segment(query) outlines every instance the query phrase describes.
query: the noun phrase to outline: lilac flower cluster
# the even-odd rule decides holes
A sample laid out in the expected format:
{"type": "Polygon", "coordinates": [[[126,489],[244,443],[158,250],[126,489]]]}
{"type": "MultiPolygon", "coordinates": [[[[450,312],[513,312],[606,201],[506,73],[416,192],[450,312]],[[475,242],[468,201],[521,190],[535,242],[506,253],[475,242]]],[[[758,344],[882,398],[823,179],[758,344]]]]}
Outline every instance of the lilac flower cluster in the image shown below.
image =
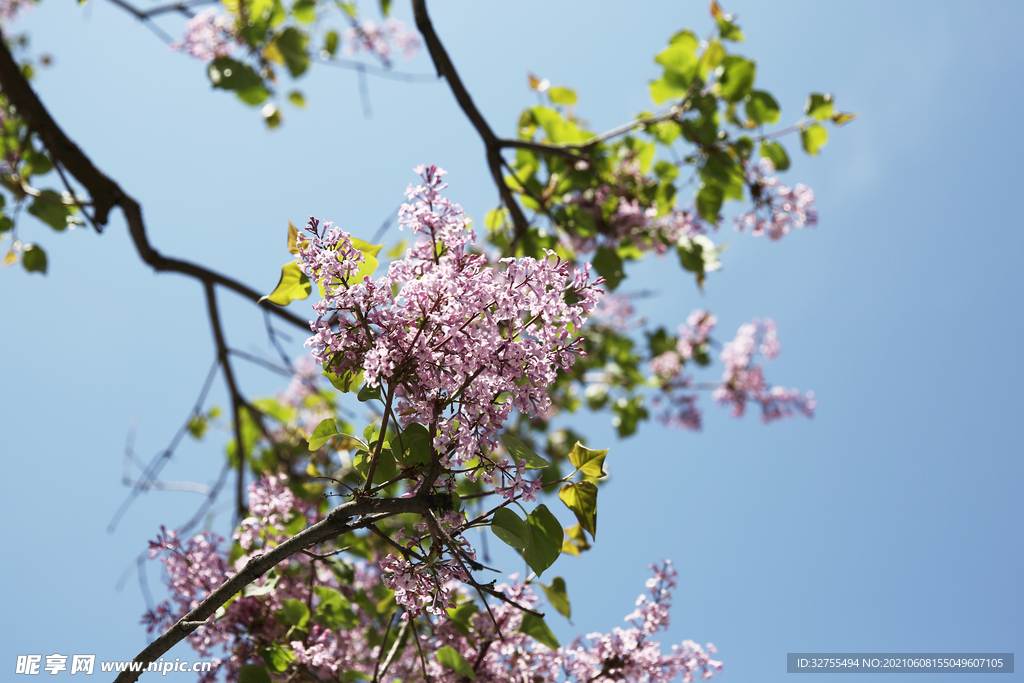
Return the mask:
{"type": "Polygon", "coordinates": [[[210,62],[220,57],[230,56],[237,38],[233,18],[224,14],[219,14],[217,8],[211,8],[198,13],[187,22],[185,34],[182,41],[170,44],[170,49],[185,52],[205,62],[210,62]]]}
{"type": "Polygon", "coordinates": [[[406,557],[398,557],[393,552],[379,562],[384,585],[395,591],[395,601],[405,609],[404,620],[426,613],[441,617],[447,617],[447,609],[455,606],[455,599],[462,584],[470,579],[462,559],[475,560],[476,553],[467,541],[456,533],[456,529],[464,520],[464,515],[457,512],[450,512],[440,516],[437,529],[429,529],[428,524],[422,521],[413,525],[418,534],[411,536],[399,531],[398,538],[404,542],[406,557]],[[457,546],[458,557],[445,557],[436,549],[443,549],[444,542],[439,536],[440,532],[446,534],[457,546]],[[409,557],[428,557],[428,561],[409,562],[409,557]]]}
{"type": "Polygon", "coordinates": [[[683,374],[684,363],[694,359],[695,354],[705,354],[710,335],[717,322],[717,318],[705,309],[696,309],[688,316],[685,324],[680,324],[678,330],[679,336],[675,350],[667,351],[651,359],[648,366],[661,385],[662,393],[653,400],[656,406],[666,405],[666,409],[659,415],[659,421],[670,428],[681,428],[699,431],[702,427],[702,412],[697,406],[698,395],[692,393],[692,377],[683,374]]]}
{"type": "MultiPolygon", "coordinates": [[[[168,628],[184,615],[193,609],[210,593],[230,577],[227,560],[219,553],[219,547],[223,540],[219,535],[208,531],[196,535],[183,542],[176,531],[161,526],[157,539],[149,544],[150,560],[159,557],[165,569],[167,586],[171,596],[143,616],[142,621],[149,632],[168,628]]],[[[189,637],[190,644],[202,657],[210,657],[219,646],[230,646],[234,640],[234,636],[219,628],[203,628],[189,637]]],[[[215,671],[223,661],[215,656],[212,660],[215,671]]],[[[213,681],[212,675],[202,677],[201,681],[213,681]]]]}
{"type": "Polygon", "coordinates": [[[672,210],[660,217],[657,203],[644,204],[640,199],[642,193],[653,188],[654,182],[642,173],[639,160],[635,152],[629,151],[619,158],[608,182],[570,198],[568,203],[578,205],[593,216],[598,226],[597,234],[588,237],[573,233],[568,236],[569,244],[579,253],[589,253],[604,245],[616,247],[625,239],[641,250],[662,254],[678,242],[706,232],[704,224],[692,210],[672,210]],[[609,214],[606,209],[609,205],[615,206],[609,214]]]}
{"type": "MultiPolygon", "coordinates": [[[[569,646],[552,649],[518,632],[524,614],[516,607],[505,602],[491,608],[492,617],[484,611],[472,618],[471,627],[487,645],[482,658],[477,647],[451,624],[444,624],[439,630],[439,642],[454,648],[468,661],[475,662],[476,680],[481,683],[504,683],[508,681],[564,681],[568,683],[589,683],[600,679],[660,683],[681,679],[685,682],[708,679],[722,671],[723,664],[710,658],[716,651],[711,643],[704,648],[689,639],[673,646],[670,653],[663,652],[660,643],[651,639],[654,634],[668,627],[671,590],[676,587],[676,572],[668,561],[661,566],[651,566],[655,576],[647,582],[651,597],[641,596],[637,602],[637,609],[626,617],[631,627],[613,629],[610,634],[592,633],[577,639],[569,646]],[[495,624],[501,629],[502,639],[498,639],[495,624]]],[[[537,600],[530,586],[517,583],[497,586],[509,600],[530,608],[536,608],[537,600]]],[[[427,673],[433,680],[445,683],[458,683],[459,675],[434,661],[427,664],[427,673]]]]}
{"type": "MultiPolygon", "coordinates": [[[[150,558],[159,556],[165,568],[170,598],[142,617],[150,632],[167,629],[263,549],[281,542],[289,536],[283,526],[301,514],[311,523],[315,521],[315,510],[292,493],[283,474],[259,480],[249,486],[249,517],[240,524],[233,537],[243,551],[231,566],[220,549],[223,539],[210,532],[205,532],[183,542],[174,531],[162,530],[157,540],[150,543],[150,558]]],[[[262,648],[288,642],[289,625],[277,617],[287,599],[309,604],[325,594],[310,589],[314,585],[350,599],[355,591],[371,589],[380,585],[379,573],[366,565],[356,567],[352,585],[342,585],[334,573],[312,562],[308,556],[296,555],[277,566],[272,574],[262,577],[226,605],[223,614],[189,636],[190,645],[203,657],[212,658],[214,673],[220,668],[226,669],[226,681],[236,681],[240,667],[251,662],[262,662],[262,648]],[[212,655],[225,653],[226,659],[212,655]]],[[[374,625],[365,617],[354,629],[333,630],[314,625],[304,640],[290,643],[297,661],[314,666],[336,678],[339,670],[354,670],[369,675],[378,650],[368,645],[367,634],[374,625]]],[[[201,683],[212,683],[216,674],[210,673],[200,679],[201,683]]]]}
{"type": "Polygon", "coordinates": [[[496,434],[513,409],[532,416],[545,413],[551,402],[546,389],[555,379],[557,368],[569,369],[581,351],[578,332],[600,296],[599,281],[590,280],[589,265],[575,269],[549,251],[545,260],[502,258],[500,270],[491,266],[484,256],[469,251],[476,240],[460,207],[442,196],[444,170],[420,166],[423,184],[409,187],[399,217],[401,227],[410,229],[419,241],[378,280],[349,281],[363,259],[346,232],[312,218],[306,229],[311,238],[299,244],[300,269],[323,288],[324,299],[313,305],[318,317],[310,323],[314,334],[307,342],[316,361],[337,374],[362,371],[369,387],[387,386],[398,400],[396,413],[403,428],[414,422],[429,425],[444,466],[476,458],[482,446],[496,447],[496,434]]]}
{"type": "Polygon", "coordinates": [[[715,390],[713,397],[719,404],[731,406],[734,417],[743,415],[748,401],[756,402],[762,406],[762,420],[767,423],[785,417],[793,417],[797,412],[812,418],[816,404],[813,392],[802,393],[795,389],[787,389],[780,387],[769,387],[764,377],[762,365],[752,362],[757,353],[770,361],[778,355],[780,348],[774,321],[766,318],[763,322],[757,319],[740,327],[735,338],[724,346],[721,356],[725,369],[722,386],[715,390]]]}
{"type": "Polygon", "coordinates": [[[610,293],[602,297],[592,314],[592,324],[606,325],[619,332],[627,332],[636,312],[631,300],[628,296],[610,293]]]}
{"type": "Polygon", "coordinates": [[[754,209],[735,218],[735,227],[739,232],[749,228],[754,236],[768,235],[771,240],[779,240],[793,229],[816,226],[818,221],[814,191],[803,184],[798,184],[793,188],[782,185],[777,177],[769,175],[775,170],[770,160],[762,157],[759,166],[747,165],[747,180],[753,196],[754,209]]]}
{"type": "Polygon", "coordinates": [[[416,33],[406,28],[404,23],[394,18],[387,18],[382,27],[369,19],[355,24],[344,32],[345,52],[351,56],[361,53],[373,54],[386,65],[390,65],[390,61],[392,50],[402,53],[405,59],[410,59],[421,45],[421,41],[416,33]]]}
{"type": "Polygon", "coordinates": [[[9,22],[17,19],[20,12],[32,6],[35,0],[0,0],[0,17],[9,22]]]}
{"type": "MultiPolygon", "coordinates": [[[[721,384],[714,389],[713,397],[719,404],[731,406],[733,415],[740,418],[745,412],[747,403],[752,401],[762,406],[762,421],[769,422],[799,413],[811,418],[816,405],[813,392],[802,394],[799,390],[768,386],[764,377],[763,366],[752,361],[757,353],[767,360],[775,359],[780,349],[775,323],[771,319],[755,320],[740,327],[735,339],[725,345],[721,357],[725,369],[721,384]]],[[[697,309],[688,316],[686,323],[679,326],[679,336],[675,350],[667,351],[651,359],[649,366],[662,391],[653,401],[656,406],[667,406],[658,418],[665,426],[698,430],[702,428],[702,415],[697,403],[692,377],[682,374],[685,363],[700,355],[706,360],[710,336],[718,319],[707,310],[697,309]]]]}

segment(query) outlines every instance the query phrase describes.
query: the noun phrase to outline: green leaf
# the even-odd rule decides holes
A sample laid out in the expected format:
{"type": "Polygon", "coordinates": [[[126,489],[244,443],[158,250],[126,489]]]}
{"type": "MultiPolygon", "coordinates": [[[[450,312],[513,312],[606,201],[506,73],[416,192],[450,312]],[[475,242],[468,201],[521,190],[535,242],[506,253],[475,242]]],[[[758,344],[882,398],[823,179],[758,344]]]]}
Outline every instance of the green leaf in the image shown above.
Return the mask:
{"type": "Polygon", "coordinates": [[[753,62],[738,56],[731,55],[724,58],[719,69],[719,85],[721,96],[728,102],[737,102],[743,99],[751,90],[755,80],[756,68],[753,62]]]}
{"type": "Polygon", "coordinates": [[[496,511],[492,517],[491,530],[498,538],[510,546],[520,551],[524,551],[531,542],[531,532],[529,524],[520,518],[517,514],[506,507],[496,511]]]}
{"type": "Polygon", "coordinates": [[[357,394],[357,399],[361,402],[366,402],[372,400],[382,401],[381,390],[379,385],[375,387],[371,387],[367,384],[364,384],[359,390],[357,394]]]}
{"type": "Polygon", "coordinates": [[[533,571],[539,576],[556,561],[561,552],[563,537],[563,529],[555,516],[542,504],[526,517],[531,531],[531,544],[523,553],[524,558],[533,571]]]}
{"type": "Polygon", "coordinates": [[[391,0],[379,0],[379,4],[381,13],[385,18],[389,16],[391,4],[391,0]]]}
{"type": "Polygon", "coordinates": [[[300,629],[304,628],[308,622],[310,615],[309,609],[305,603],[300,600],[294,599],[286,599],[282,601],[282,607],[280,612],[288,623],[300,629]]]}
{"type": "Polygon", "coordinates": [[[372,276],[379,264],[377,256],[384,245],[373,245],[356,238],[351,238],[352,246],[363,254],[364,260],[359,269],[350,279],[350,284],[361,283],[368,276],[372,276]]]}
{"type": "Polygon", "coordinates": [[[284,672],[288,667],[296,658],[292,651],[281,646],[280,644],[274,643],[270,647],[264,648],[261,654],[265,663],[270,670],[276,673],[284,672]]]}
{"type": "Polygon", "coordinates": [[[51,190],[43,190],[40,197],[35,197],[27,211],[57,231],[62,231],[68,227],[69,208],[63,202],[61,195],[51,190]]]}
{"type": "Polygon", "coordinates": [[[319,449],[332,438],[341,433],[337,421],[333,418],[328,418],[321,421],[314,430],[313,434],[307,439],[310,451],[315,451],[319,449]]]}
{"type": "Polygon", "coordinates": [[[684,31],[676,34],[671,40],[670,46],[655,57],[655,62],[665,67],[665,80],[676,87],[688,88],[697,71],[698,65],[698,59],[696,53],[699,43],[695,35],[689,31],[684,31]]]}
{"type": "Polygon", "coordinates": [[[265,123],[269,129],[273,129],[279,126],[282,121],[282,116],[280,111],[276,105],[272,102],[266,104],[261,110],[261,114],[263,117],[265,123]]]}
{"type": "Polygon", "coordinates": [[[265,667],[254,664],[248,664],[241,667],[238,674],[238,683],[272,683],[270,676],[265,667]]]}
{"type": "Polygon", "coordinates": [[[22,264],[26,271],[31,272],[38,272],[45,274],[47,270],[47,258],[44,249],[33,244],[29,244],[24,247],[22,255],[22,264]]]}
{"type": "Polygon", "coordinates": [[[584,142],[592,138],[591,134],[578,128],[576,124],[567,120],[556,110],[546,107],[538,106],[529,110],[537,123],[543,127],[550,141],[555,144],[584,142]]]}
{"type": "Polygon", "coordinates": [[[400,442],[404,449],[406,465],[416,463],[426,465],[430,464],[432,452],[432,441],[431,436],[427,428],[417,423],[410,423],[402,433],[400,442]]]}
{"type": "Polygon", "coordinates": [[[712,223],[717,223],[719,215],[724,199],[724,189],[719,185],[702,183],[696,195],[696,206],[701,217],[712,223]]]}
{"type": "Polygon", "coordinates": [[[801,136],[803,147],[808,154],[815,155],[819,153],[820,148],[826,144],[828,135],[826,129],[817,124],[813,124],[801,130],[801,136]]]}
{"type": "Polygon", "coordinates": [[[288,98],[291,103],[296,106],[302,108],[306,106],[306,102],[303,94],[300,91],[296,90],[289,93],[288,98]]]}
{"type": "Polygon", "coordinates": [[[790,161],[785,149],[780,143],[776,142],[762,141],[760,152],[761,156],[769,159],[777,171],[784,171],[790,167],[790,161]]]}
{"type": "Polygon", "coordinates": [[[307,298],[311,290],[311,285],[309,279],[299,268],[295,261],[284,264],[279,282],[272,293],[264,298],[272,303],[283,306],[294,300],[307,298]]]}
{"type": "Polygon", "coordinates": [[[463,604],[455,608],[448,608],[447,611],[451,622],[460,633],[465,637],[469,637],[472,619],[479,611],[475,603],[471,601],[463,604]]]}
{"type": "Polygon", "coordinates": [[[339,35],[336,31],[332,30],[325,35],[324,50],[332,57],[335,55],[339,44],[339,35]]]}
{"type": "Polygon", "coordinates": [[[275,42],[292,77],[296,78],[306,71],[310,64],[310,60],[306,50],[306,45],[308,38],[305,33],[294,27],[288,27],[277,36],[275,42]]]}
{"type": "Polygon", "coordinates": [[[833,117],[833,96],[829,94],[812,93],[806,101],[804,110],[807,115],[817,120],[822,121],[833,117]]]}
{"type": "Polygon", "coordinates": [[[296,0],[292,7],[292,13],[299,22],[306,23],[312,23],[316,17],[315,7],[316,9],[316,0],[296,0]]]}
{"type": "Polygon", "coordinates": [[[285,531],[288,536],[294,536],[307,527],[307,520],[304,514],[293,510],[291,518],[284,527],[285,531]]]}
{"type": "Polygon", "coordinates": [[[252,67],[227,57],[221,57],[211,62],[208,68],[208,75],[214,88],[234,91],[241,100],[250,105],[256,105],[262,103],[270,94],[266,88],[263,80],[252,67]]]}
{"type": "Polygon", "coordinates": [[[741,42],[745,39],[744,35],[738,26],[729,19],[722,15],[717,21],[720,33],[720,37],[724,40],[728,40],[737,42],[741,42]]]}
{"type": "Polygon", "coordinates": [[[731,199],[742,200],[745,186],[745,178],[742,166],[726,153],[718,151],[710,152],[700,171],[701,180],[709,186],[717,186],[721,188],[724,200],[731,199]]]}
{"type": "Polygon", "coordinates": [[[593,262],[593,265],[599,275],[605,278],[607,286],[609,291],[614,291],[625,277],[623,266],[623,261],[615,249],[606,246],[602,246],[597,249],[593,262]]]}
{"type": "Polygon", "coordinates": [[[777,102],[769,93],[762,91],[752,91],[748,98],[745,107],[747,118],[757,124],[770,124],[778,121],[780,114],[780,108],[777,102]]]}
{"type": "Polygon", "coordinates": [[[561,614],[567,619],[571,619],[571,608],[566,589],[565,580],[561,577],[555,577],[550,586],[540,584],[550,604],[561,614]]]}
{"type": "Polygon", "coordinates": [[[567,483],[559,490],[559,497],[569,509],[573,511],[582,527],[596,538],[597,486],[588,481],[577,483],[567,483]]]}
{"type": "Polygon", "coordinates": [[[526,460],[526,469],[541,469],[550,465],[550,462],[537,454],[525,443],[513,434],[505,433],[500,436],[501,441],[505,446],[516,465],[522,460],[526,460]]]}
{"type": "Polygon", "coordinates": [[[327,377],[333,386],[344,393],[356,390],[363,382],[363,370],[353,371],[354,370],[345,371],[341,376],[325,370],[321,374],[327,377]]]}
{"type": "Polygon", "coordinates": [[[557,650],[560,644],[542,618],[528,612],[524,612],[522,621],[518,632],[529,635],[537,641],[553,650],[557,650]]]}
{"type": "Polygon", "coordinates": [[[603,464],[609,449],[597,450],[592,450],[585,447],[578,441],[568,455],[569,459],[573,466],[577,468],[586,475],[597,478],[601,478],[607,476],[603,469],[603,464]]]}
{"type": "Polygon", "coordinates": [[[49,172],[53,168],[53,164],[47,155],[30,149],[23,154],[23,159],[28,163],[24,170],[24,175],[43,175],[49,172]]]}
{"type": "Polygon", "coordinates": [[[444,667],[452,670],[461,675],[476,680],[476,674],[469,662],[458,652],[449,646],[445,646],[438,650],[435,656],[437,662],[444,667]]]}
{"type": "MultiPolygon", "coordinates": [[[[860,114],[854,113],[834,112],[831,118],[834,125],[839,126],[843,125],[857,118],[860,114]]],[[[2,231],[1,227],[0,231],[2,231]]]]}
{"type": "Polygon", "coordinates": [[[313,621],[326,627],[333,629],[350,630],[358,626],[359,620],[352,610],[350,602],[336,590],[325,586],[315,586],[314,590],[320,601],[312,616],[313,621]]]}
{"type": "Polygon", "coordinates": [[[575,90],[566,87],[556,86],[550,88],[547,92],[552,103],[564,105],[573,105],[577,103],[577,96],[575,90]]]}
{"type": "Polygon", "coordinates": [[[724,247],[718,249],[709,238],[703,235],[699,235],[683,241],[678,245],[677,250],[681,264],[684,269],[697,275],[698,286],[702,287],[706,273],[722,269],[718,257],[724,247]]]}
{"type": "Polygon", "coordinates": [[[684,86],[674,84],[663,78],[650,82],[649,86],[652,99],[655,104],[661,104],[667,100],[675,98],[680,98],[686,95],[688,88],[684,86]]]}
{"type": "MultiPolygon", "coordinates": [[[[649,414],[643,404],[644,396],[636,396],[631,399],[621,397],[613,404],[612,409],[614,415],[612,423],[620,437],[625,437],[635,433],[639,421],[648,418],[649,414]]],[[[698,282],[702,282],[702,278],[698,275],[698,282]]]]}
{"type": "Polygon", "coordinates": [[[719,67],[726,56],[726,52],[719,40],[713,38],[709,43],[701,57],[700,64],[700,77],[706,79],[708,73],[713,71],[719,67]]]}
{"type": "MultiPolygon", "coordinates": [[[[386,482],[394,478],[397,473],[397,464],[392,450],[388,448],[382,448],[379,454],[373,477],[373,483],[378,485],[386,482]]],[[[369,472],[369,465],[373,456],[365,450],[358,450],[353,459],[353,465],[358,472],[365,478],[369,472]]]]}

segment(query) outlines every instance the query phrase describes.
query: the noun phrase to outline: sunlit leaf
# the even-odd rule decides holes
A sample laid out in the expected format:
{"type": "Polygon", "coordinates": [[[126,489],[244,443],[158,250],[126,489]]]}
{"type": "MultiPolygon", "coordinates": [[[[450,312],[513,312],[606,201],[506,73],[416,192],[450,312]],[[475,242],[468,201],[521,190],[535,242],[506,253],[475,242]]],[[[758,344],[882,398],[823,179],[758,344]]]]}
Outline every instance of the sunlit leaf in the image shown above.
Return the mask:
{"type": "Polygon", "coordinates": [[[589,481],[577,483],[567,483],[559,490],[559,497],[576,516],[581,526],[592,535],[596,537],[596,523],[597,487],[589,481]]]}
{"type": "Polygon", "coordinates": [[[550,586],[542,584],[540,584],[550,604],[561,614],[568,619],[571,618],[571,608],[566,589],[566,585],[563,577],[555,577],[550,586]]]}
{"type": "Polygon", "coordinates": [[[522,621],[518,632],[529,635],[542,644],[553,650],[559,649],[559,644],[554,635],[541,617],[528,612],[524,612],[522,621]]]}
{"type": "Polygon", "coordinates": [[[474,680],[476,679],[476,674],[469,662],[458,652],[449,646],[445,646],[438,650],[435,656],[438,663],[444,667],[450,669],[459,674],[474,680]]]}
{"type": "Polygon", "coordinates": [[[549,466],[550,462],[537,454],[525,443],[513,434],[505,433],[500,436],[501,441],[505,446],[516,465],[521,461],[525,460],[527,469],[540,469],[549,466]]]}
{"type": "Polygon", "coordinates": [[[829,94],[812,93],[806,101],[804,110],[807,115],[815,119],[820,121],[828,119],[833,116],[833,96],[829,94]]]}
{"type": "Polygon", "coordinates": [[[819,153],[820,148],[826,144],[828,136],[826,129],[817,124],[813,124],[801,130],[801,136],[803,147],[808,154],[815,155],[819,153]]]}
{"type": "Polygon", "coordinates": [[[311,285],[309,279],[299,268],[298,264],[294,261],[286,264],[282,267],[282,272],[279,282],[272,293],[264,298],[275,304],[283,306],[295,300],[307,298],[311,291],[311,285]]]}
{"type": "Polygon", "coordinates": [[[307,440],[310,451],[315,451],[320,448],[332,438],[341,433],[339,426],[335,418],[328,418],[321,421],[314,430],[312,435],[307,440]]]}

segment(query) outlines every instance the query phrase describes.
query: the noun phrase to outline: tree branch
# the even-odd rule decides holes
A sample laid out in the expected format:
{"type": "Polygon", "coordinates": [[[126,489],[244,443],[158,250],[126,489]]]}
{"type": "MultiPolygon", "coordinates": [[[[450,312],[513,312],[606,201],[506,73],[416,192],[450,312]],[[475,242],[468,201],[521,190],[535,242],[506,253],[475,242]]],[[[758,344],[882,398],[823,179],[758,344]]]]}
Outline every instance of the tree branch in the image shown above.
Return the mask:
{"type": "Polygon", "coordinates": [[[434,29],[427,11],[426,0],[412,0],[415,21],[418,29],[424,38],[438,74],[446,79],[458,104],[479,134],[485,146],[487,161],[493,179],[497,186],[503,202],[510,212],[514,226],[513,245],[519,241],[525,233],[529,224],[524,214],[504,180],[501,168],[501,155],[502,141],[498,139],[472,100],[434,29]]]}
{"type": "Polygon", "coordinates": [[[260,301],[262,295],[238,281],[196,264],[163,256],[150,245],[142,216],[141,206],[100,170],[91,161],[55,122],[28,83],[4,42],[0,39],[0,85],[9,101],[16,106],[19,114],[36,133],[53,156],[90,194],[94,208],[93,222],[98,226],[106,226],[113,207],[120,207],[128,225],[130,235],[141,259],[157,272],[177,272],[210,284],[220,285],[237,293],[271,313],[307,331],[309,322],[267,301],[260,301]]]}
{"type": "MultiPolygon", "coordinates": [[[[338,506],[325,518],[265,553],[251,558],[244,568],[225,582],[136,656],[133,661],[141,664],[143,669],[201,626],[234,595],[285,559],[310,547],[350,531],[368,526],[393,515],[405,513],[425,514],[429,509],[425,500],[420,497],[390,499],[358,499],[338,506]],[[358,517],[358,521],[350,522],[353,517],[358,517]]],[[[115,678],[115,683],[134,683],[143,671],[123,671],[115,678]]]]}

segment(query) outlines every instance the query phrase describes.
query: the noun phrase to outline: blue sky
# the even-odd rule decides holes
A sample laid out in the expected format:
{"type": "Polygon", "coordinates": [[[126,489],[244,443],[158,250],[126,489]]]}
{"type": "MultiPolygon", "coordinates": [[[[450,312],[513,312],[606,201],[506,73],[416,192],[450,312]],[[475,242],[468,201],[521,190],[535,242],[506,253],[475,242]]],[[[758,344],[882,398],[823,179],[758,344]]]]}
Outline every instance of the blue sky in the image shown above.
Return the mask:
{"type": "MultiPolygon", "coordinates": [[[[785,182],[805,182],[817,191],[820,225],[773,243],[721,230],[730,246],[703,297],[670,259],[632,265],[633,286],[657,289],[661,297],[640,302],[641,313],[654,323],[674,326],[698,305],[717,313],[720,339],[754,316],[777,320],[783,354],[767,367],[769,380],[818,393],[817,417],[764,426],[752,415],[738,422],[705,401],[706,427],[700,434],[667,431],[655,425],[620,443],[601,419],[585,422],[593,444],[610,447],[611,482],[601,490],[600,533],[590,556],[562,559],[554,569],[567,580],[575,625],[549,618],[559,638],[615,627],[630,612],[652,562],[671,557],[681,575],[667,644],[687,638],[717,644],[729,680],[782,680],[787,652],[1011,652],[1024,650],[1024,505],[1020,429],[1022,362],[1011,345],[1021,338],[1022,238],[1017,185],[1024,141],[1014,116],[1024,103],[1020,3],[751,2],[729,4],[749,38],[740,53],[758,59],[758,79],[783,105],[783,120],[796,120],[808,91],[834,91],[839,109],[861,112],[858,121],[833,133],[820,158],[797,156],[785,182]]],[[[0,494],[7,527],[0,666],[13,666],[16,654],[95,653],[101,659],[131,658],[144,644],[143,600],[133,578],[120,593],[113,584],[161,524],[181,524],[199,501],[185,492],[142,496],[112,535],[104,530],[125,494],[120,474],[126,434],[137,420],[136,450],[146,458],[164,446],[190,409],[214,354],[199,286],[183,277],[154,274],[137,259],[118,215],[103,236],[83,230],[58,235],[25,219],[23,236],[48,248],[51,273],[44,278],[13,269],[0,272],[0,426],[6,458],[0,494]]],[[[443,83],[369,82],[373,118],[364,118],[354,73],[317,67],[304,79],[308,110],[287,110],[283,128],[267,134],[255,113],[207,84],[202,63],[168,51],[153,35],[108,3],[91,0],[85,11],[48,0],[21,22],[37,49],[56,58],[34,83],[57,120],[102,169],[142,203],[152,243],[165,254],[199,261],[268,291],[285,261],[285,222],[316,214],[366,238],[398,204],[416,163],[435,163],[450,171],[450,195],[478,219],[497,202],[478,140],[443,83]]],[[[710,29],[704,2],[433,3],[433,21],[482,112],[500,133],[510,134],[520,109],[535,101],[524,85],[528,70],[579,90],[579,112],[597,129],[610,128],[650,105],[645,83],[659,74],[651,58],[678,28],[710,29]]],[[[222,462],[218,435],[202,445],[187,441],[165,472],[168,479],[211,482],[222,462]]],[[[248,305],[221,294],[230,343],[238,348],[267,353],[261,318],[248,305]]],[[[281,387],[275,377],[247,370],[241,379],[251,396],[272,393],[281,387]]],[[[422,74],[432,70],[423,54],[400,68],[422,74]]],[[[226,402],[218,385],[210,402],[226,402]]]]}

